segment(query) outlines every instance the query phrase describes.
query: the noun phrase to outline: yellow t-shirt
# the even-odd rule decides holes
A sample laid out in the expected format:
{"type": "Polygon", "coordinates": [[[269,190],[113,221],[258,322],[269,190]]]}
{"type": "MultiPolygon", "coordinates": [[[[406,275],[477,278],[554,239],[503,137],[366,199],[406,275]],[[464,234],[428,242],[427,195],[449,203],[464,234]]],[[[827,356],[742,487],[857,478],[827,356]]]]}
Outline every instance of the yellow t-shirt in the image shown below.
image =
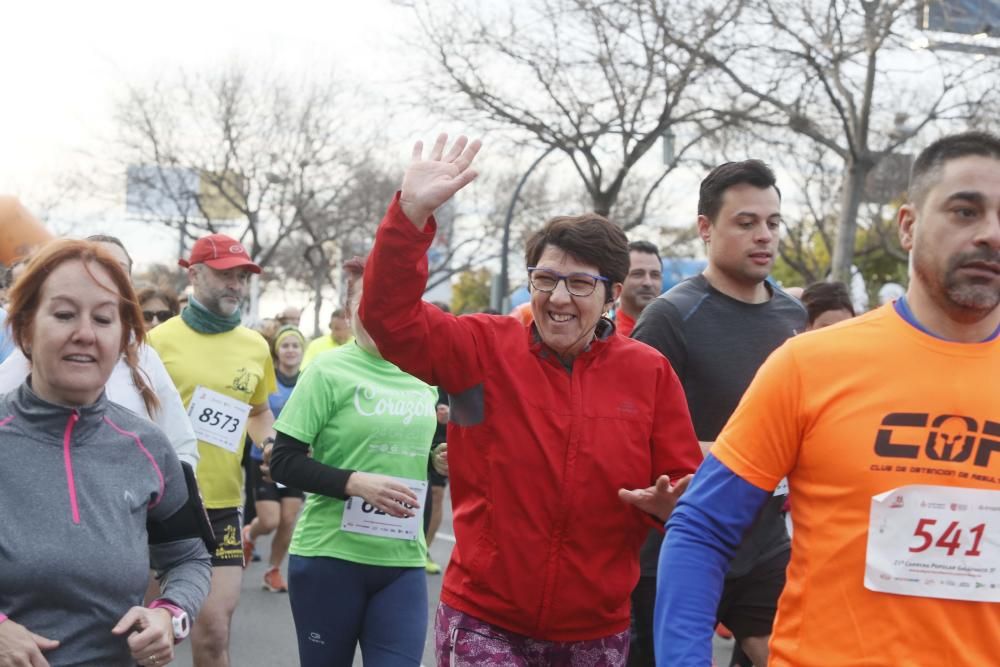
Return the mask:
{"type": "Polygon", "coordinates": [[[791,559],[770,645],[770,667],[921,665],[951,666],[996,664],[1000,621],[1000,604],[892,594],[865,589],[864,580],[871,497],[908,484],[1000,490],[1000,340],[975,344],[952,343],[932,338],[903,320],[890,305],[842,324],[793,338],[773,353],[758,373],[712,450],[712,454],[744,480],[768,491],[788,476],[794,528],[791,559]],[[956,428],[973,447],[967,451],[954,446],[956,428]]]}
{"type": "MultiPolygon", "coordinates": [[[[310,342],[305,351],[301,365],[300,370],[304,370],[307,365],[319,354],[341,346],[334,341],[330,334],[325,334],[310,342]]],[[[353,337],[347,341],[351,342],[353,337]]]]}
{"type": "MultiPolygon", "coordinates": [[[[147,334],[148,342],[159,354],[187,409],[197,386],[201,386],[252,406],[266,404],[269,394],[277,390],[275,373],[267,342],[259,333],[242,326],[222,334],[200,334],[190,327],[178,316],[158,326],[147,334]]],[[[238,507],[243,505],[243,475],[241,460],[244,436],[237,452],[232,452],[200,440],[198,444],[200,457],[197,476],[205,507],[212,509],[238,507]]]]}

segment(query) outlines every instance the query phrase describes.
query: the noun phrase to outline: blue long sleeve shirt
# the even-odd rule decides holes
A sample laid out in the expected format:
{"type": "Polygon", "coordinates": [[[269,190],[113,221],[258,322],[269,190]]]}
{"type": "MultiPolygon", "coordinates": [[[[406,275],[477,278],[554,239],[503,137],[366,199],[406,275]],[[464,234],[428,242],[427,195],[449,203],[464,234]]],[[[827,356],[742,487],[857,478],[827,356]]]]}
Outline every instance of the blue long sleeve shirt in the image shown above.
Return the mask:
{"type": "Polygon", "coordinates": [[[712,664],[712,636],[716,621],[716,613],[729,563],[758,513],[772,494],[745,481],[710,454],[699,468],[689,487],[679,501],[666,526],[666,538],[660,553],[653,627],[656,662],[660,667],[706,667],[712,664]]]}

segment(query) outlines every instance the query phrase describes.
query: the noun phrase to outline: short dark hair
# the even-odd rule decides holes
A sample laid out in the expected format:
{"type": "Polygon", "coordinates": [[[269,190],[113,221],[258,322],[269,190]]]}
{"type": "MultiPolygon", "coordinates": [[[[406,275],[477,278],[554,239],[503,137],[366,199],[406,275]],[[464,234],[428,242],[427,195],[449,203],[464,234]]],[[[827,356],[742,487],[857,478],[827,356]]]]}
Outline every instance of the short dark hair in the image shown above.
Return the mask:
{"type": "Polygon", "coordinates": [[[803,290],[801,301],[807,310],[808,322],[811,326],[819,316],[828,311],[845,310],[851,313],[852,317],[856,314],[853,305],[848,288],[843,282],[817,282],[811,284],[803,290]]]}
{"type": "Polygon", "coordinates": [[[131,256],[124,244],[119,238],[111,235],[103,234],[96,234],[87,236],[85,240],[92,242],[112,244],[118,246],[124,253],[128,261],[129,269],[130,274],[133,267],[133,261],[131,256]]]}
{"type": "Polygon", "coordinates": [[[721,209],[725,191],[736,185],[747,184],[761,189],[774,188],[780,199],[782,194],[776,184],[776,179],[774,173],[763,161],[756,159],[750,159],[738,162],[728,162],[715,167],[703,180],[700,185],[698,207],[698,214],[704,216],[714,223],[721,209]]]}
{"type": "Polygon", "coordinates": [[[639,240],[628,243],[628,249],[630,253],[633,251],[643,253],[652,254],[656,256],[658,261],[662,264],[662,260],[659,253],[658,248],[656,245],[648,241],[639,240]]]}
{"type": "Polygon", "coordinates": [[[337,308],[331,313],[330,320],[337,319],[347,319],[347,314],[344,308],[337,308]]]}
{"type": "Polygon", "coordinates": [[[938,176],[945,163],[949,161],[968,156],[978,156],[989,157],[1000,160],[1000,137],[992,133],[981,131],[969,131],[940,138],[929,145],[915,159],[911,168],[908,192],[908,198],[911,203],[921,204],[931,186],[931,181],[934,176],[938,176]]]}
{"type": "Polygon", "coordinates": [[[622,229],[597,213],[588,213],[577,216],[558,216],[549,220],[527,240],[525,251],[526,266],[536,266],[546,247],[550,245],[566,252],[578,261],[596,266],[600,275],[608,279],[605,285],[605,301],[611,301],[611,286],[616,283],[622,283],[627,275],[630,267],[628,240],[622,229]]]}

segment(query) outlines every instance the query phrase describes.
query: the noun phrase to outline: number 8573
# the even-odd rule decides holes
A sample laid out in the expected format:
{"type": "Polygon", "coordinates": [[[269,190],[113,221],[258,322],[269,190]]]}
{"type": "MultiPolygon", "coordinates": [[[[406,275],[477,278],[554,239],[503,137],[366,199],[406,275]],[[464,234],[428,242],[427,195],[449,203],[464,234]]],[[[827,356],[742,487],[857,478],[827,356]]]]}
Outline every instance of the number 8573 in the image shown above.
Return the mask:
{"type": "Polygon", "coordinates": [[[206,408],[197,416],[200,422],[209,424],[214,427],[218,426],[223,432],[232,433],[236,432],[240,422],[238,418],[210,408],[206,408]]]}

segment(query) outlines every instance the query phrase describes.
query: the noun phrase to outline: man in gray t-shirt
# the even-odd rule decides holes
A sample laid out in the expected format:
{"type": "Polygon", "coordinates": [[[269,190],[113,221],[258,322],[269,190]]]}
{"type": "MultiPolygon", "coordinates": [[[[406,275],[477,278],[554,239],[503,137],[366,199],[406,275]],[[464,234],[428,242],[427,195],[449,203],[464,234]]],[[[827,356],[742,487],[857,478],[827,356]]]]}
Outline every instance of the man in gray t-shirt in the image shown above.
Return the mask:
{"type": "MultiPolygon", "coordinates": [[[[749,160],[717,166],[701,184],[698,212],[698,230],[707,247],[708,265],[704,272],[677,285],[645,308],[631,336],[658,349],[667,357],[683,385],[696,432],[706,453],[730,416],[756,372],[768,355],[788,338],[806,328],[806,312],[799,302],[766,282],[777,254],[781,199],[772,171],[761,161],[749,160]]],[[[730,565],[717,617],[732,631],[755,664],[766,665],[767,643],[788,560],[789,541],[780,512],[785,496],[775,496],[761,512],[730,565]]],[[[629,665],[652,665],[652,616],[661,534],[653,531],[642,550],[640,582],[633,597],[634,633],[629,665]]]]}

